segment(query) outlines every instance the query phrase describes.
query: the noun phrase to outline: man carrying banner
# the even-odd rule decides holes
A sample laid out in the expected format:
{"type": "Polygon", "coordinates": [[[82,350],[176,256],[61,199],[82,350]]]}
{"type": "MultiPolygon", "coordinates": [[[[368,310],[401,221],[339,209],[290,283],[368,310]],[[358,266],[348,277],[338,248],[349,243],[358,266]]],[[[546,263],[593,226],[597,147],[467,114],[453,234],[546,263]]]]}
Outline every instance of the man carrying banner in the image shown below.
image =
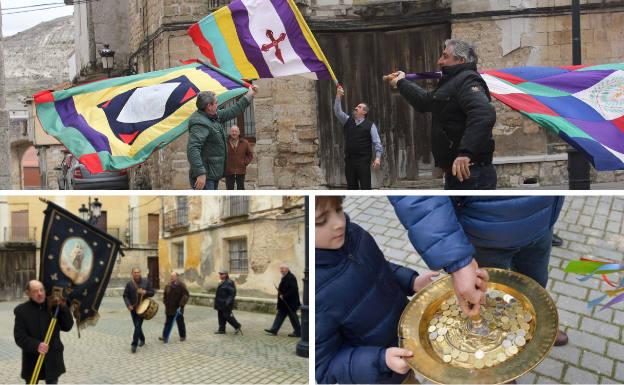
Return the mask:
{"type": "Polygon", "coordinates": [[[280,264],[280,273],[283,275],[278,288],[278,298],[277,307],[278,311],[271,329],[265,329],[266,332],[276,336],[287,315],[293,328],[293,332],[287,336],[292,337],[301,337],[301,327],[297,313],[297,311],[301,305],[299,297],[298,283],[296,277],[290,272],[287,264],[280,264]]]}
{"type": "Polygon", "coordinates": [[[29,298],[27,302],[18,305],[14,310],[15,317],[14,332],[15,343],[22,349],[22,366],[21,377],[28,382],[31,378],[40,354],[45,354],[45,359],[36,381],[45,380],[47,384],[56,384],[60,375],[65,373],[63,354],[64,347],[60,338],[60,330],[67,332],[72,329],[74,322],[69,309],[64,300],[60,300],[56,297],[50,297],[46,306],[46,294],[44,286],[40,281],[32,280],[26,285],[26,293],[29,298]],[[48,327],[52,319],[51,309],[59,305],[58,322],[53,330],[49,345],[44,342],[48,327]]]}
{"type": "Polygon", "coordinates": [[[132,269],[132,280],[127,283],[123,295],[124,301],[131,315],[134,327],[133,337],[131,347],[131,352],[136,354],[137,346],[143,346],[145,343],[145,338],[142,329],[143,318],[137,314],[136,310],[142,300],[148,297],[154,296],[155,292],[150,282],[146,279],[141,277],[141,273],[140,268],[136,267],[132,269]]]}
{"type": "Polygon", "coordinates": [[[174,317],[177,324],[180,338],[180,341],[185,341],[186,337],[186,331],[183,313],[184,311],[184,307],[188,301],[189,297],[189,292],[184,282],[180,281],[176,272],[170,274],[170,282],[164,289],[163,301],[165,305],[166,320],[164,325],[163,334],[159,339],[159,340],[167,342],[170,332],[173,327],[174,317]],[[179,314],[176,316],[179,308],[179,314]]]}
{"type": "Polygon", "coordinates": [[[198,94],[196,104],[198,110],[191,115],[188,125],[189,129],[189,135],[187,147],[187,155],[190,166],[190,183],[193,189],[200,190],[216,190],[220,179],[224,176],[227,156],[227,133],[222,124],[241,114],[250,104],[257,92],[257,87],[252,85],[246,95],[240,98],[237,103],[228,108],[219,110],[217,96],[213,91],[203,91],[198,94]]]}
{"type": "Polygon", "coordinates": [[[367,119],[369,108],[367,104],[363,103],[358,104],[354,109],[352,117],[342,111],[341,101],[344,91],[342,87],[338,85],[334,108],[334,112],[336,117],[344,129],[345,163],[345,174],[347,182],[347,188],[351,190],[356,189],[371,190],[371,171],[372,146],[374,143],[375,149],[375,158],[372,164],[373,169],[380,168],[380,162],[383,149],[376,125],[371,121],[367,119]]]}
{"type": "Polygon", "coordinates": [[[413,107],[420,112],[432,112],[432,150],[436,166],[445,171],[445,189],[496,189],[496,171],[492,163],[494,148],[492,130],[496,120],[496,112],[491,103],[490,93],[485,81],[477,71],[478,58],[474,46],[464,41],[452,39],[445,42],[445,48],[438,62],[443,74],[436,89],[430,92],[405,79],[405,73],[400,71],[390,75],[390,82],[413,107]]]}

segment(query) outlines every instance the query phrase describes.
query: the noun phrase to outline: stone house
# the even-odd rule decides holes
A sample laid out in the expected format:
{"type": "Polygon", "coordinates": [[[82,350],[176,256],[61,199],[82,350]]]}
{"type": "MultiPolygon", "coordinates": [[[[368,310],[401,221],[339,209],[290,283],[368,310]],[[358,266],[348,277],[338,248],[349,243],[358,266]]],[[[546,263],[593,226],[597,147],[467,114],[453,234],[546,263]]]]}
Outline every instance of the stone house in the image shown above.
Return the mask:
{"type": "Polygon", "coordinates": [[[191,291],[198,292],[214,291],[219,281],[218,271],[223,268],[228,270],[231,278],[236,282],[239,295],[245,297],[274,298],[281,277],[278,265],[286,262],[299,281],[299,289],[304,290],[302,281],[305,261],[305,218],[303,197],[276,196],[171,196],[163,198],[163,235],[158,246],[160,280],[165,283],[173,270],[181,275],[191,291]]]}

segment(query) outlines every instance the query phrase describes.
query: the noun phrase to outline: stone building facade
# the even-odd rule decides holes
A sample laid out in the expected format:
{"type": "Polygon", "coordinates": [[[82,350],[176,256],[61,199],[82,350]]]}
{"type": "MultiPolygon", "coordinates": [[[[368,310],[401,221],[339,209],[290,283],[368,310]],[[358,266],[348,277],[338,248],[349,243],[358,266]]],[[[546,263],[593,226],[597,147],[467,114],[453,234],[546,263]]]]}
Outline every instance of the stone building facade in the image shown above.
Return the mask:
{"type": "MultiPolygon", "coordinates": [[[[254,159],[247,171],[248,188],[270,189],[275,188],[312,188],[326,184],[319,165],[318,144],[316,129],[316,90],[315,82],[298,77],[290,77],[277,80],[257,80],[260,91],[253,103],[253,112],[245,117],[246,121],[252,120],[253,131],[246,136],[254,146],[254,159]]],[[[130,2],[130,60],[138,72],[152,71],[179,65],[179,60],[201,57],[200,53],[187,34],[188,27],[228,1],[216,0],[210,1],[196,0],[134,0],[130,2]]],[[[150,158],[144,166],[134,171],[134,187],[165,189],[188,189],[188,163],[186,155],[187,134],[185,134],[150,158]]]]}
{"type": "Polygon", "coordinates": [[[4,44],[2,36],[2,22],[0,16],[0,190],[5,189],[10,189],[10,175],[9,166],[10,162],[9,151],[9,136],[8,127],[9,123],[8,114],[6,110],[5,90],[6,86],[5,77],[3,48],[4,44]]]}
{"type": "Polygon", "coordinates": [[[163,235],[158,247],[160,281],[166,281],[173,270],[181,275],[192,292],[213,292],[219,282],[218,271],[224,268],[229,270],[230,276],[236,283],[239,295],[244,297],[265,298],[274,298],[276,294],[275,286],[280,280],[279,265],[286,262],[299,281],[299,289],[303,289],[302,281],[305,261],[305,218],[303,197],[277,196],[226,196],[220,197],[198,196],[164,197],[163,235]]]}

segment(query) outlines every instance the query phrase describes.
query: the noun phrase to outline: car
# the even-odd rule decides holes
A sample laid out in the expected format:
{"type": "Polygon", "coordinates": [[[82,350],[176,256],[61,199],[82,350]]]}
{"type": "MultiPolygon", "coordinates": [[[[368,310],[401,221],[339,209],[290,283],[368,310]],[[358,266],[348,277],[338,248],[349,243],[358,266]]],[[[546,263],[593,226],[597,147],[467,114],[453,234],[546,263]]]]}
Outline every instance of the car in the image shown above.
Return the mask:
{"type": "Polygon", "coordinates": [[[127,171],[108,171],[97,173],[91,173],[85,166],[80,163],[76,157],[67,151],[66,152],[60,166],[54,169],[60,171],[58,178],[59,189],[64,190],[96,190],[100,189],[113,190],[129,190],[129,179],[127,171]]]}

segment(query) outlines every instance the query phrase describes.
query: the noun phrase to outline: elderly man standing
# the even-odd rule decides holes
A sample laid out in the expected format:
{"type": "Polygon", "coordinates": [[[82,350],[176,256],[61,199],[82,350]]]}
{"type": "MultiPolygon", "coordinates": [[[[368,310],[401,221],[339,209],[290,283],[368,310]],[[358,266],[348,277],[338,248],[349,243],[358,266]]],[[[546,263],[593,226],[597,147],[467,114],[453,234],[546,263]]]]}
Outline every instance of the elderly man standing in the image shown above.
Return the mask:
{"type": "Polygon", "coordinates": [[[15,343],[22,349],[22,365],[21,376],[28,384],[33,373],[39,354],[46,354],[44,362],[37,381],[45,380],[47,384],[56,384],[60,375],[65,373],[63,354],[64,347],[60,338],[60,331],[69,332],[73,326],[73,319],[69,309],[65,302],[57,299],[49,299],[49,306],[60,306],[57,324],[54,330],[49,345],[44,342],[48,327],[52,319],[51,311],[46,304],[46,295],[44,286],[40,281],[32,280],[26,285],[26,293],[29,298],[27,302],[18,305],[14,310],[15,317],[14,332],[15,343]]]}
{"type": "Polygon", "coordinates": [[[220,281],[215,294],[214,307],[218,312],[218,321],[219,327],[215,334],[226,334],[226,322],[230,324],[235,330],[235,334],[242,334],[241,324],[236,320],[232,312],[236,295],[236,287],[234,281],[230,280],[228,270],[222,269],[219,272],[219,277],[220,281]]]}
{"type": "Polygon", "coordinates": [[[278,311],[271,329],[265,329],[266,332],[276,336],[287,315],[294,330],[288,337],[301,337],[301,327],[297,313],[297,311],[301,305],[299,297],[299,293],[297,279],[289,270],[289,266],[283,263],[280,267],[280,273],[283,275],[278,288],[278,298],[277,307],[278,311]]]}
{"type": "Polygon", "coordinates": [[[216,190],[220,179],[224,176],[227,153],[226,143],[228,136],[222,124],[241,114],[250,104],[257,91],[257,86],[250,86],[248,93],[235,104],[228,108],[219,110],[216,93],[209,91],[203,91],[198,94],[196,103],[198,110],[191,115],[188,125],[189,129],[189,137],[187,147],[187,155],[190,166],[190,185],[197,190],[216,190]]]}
{"type": "Polygon", "coordinates": [[[244,184],[245,180],[246,168],[253,159],[253,155],[250,144],[247,140],[240,136],[240,131],[238,126],[234,125],[230,129],[230,133],[227,145],[227,160],[225,173],[226,187],[229,190],[234,190],[234,186],[235,182],[238,190],[245,190],[244,184]]]}
{"type": "Polygon", "coordinates": [[[166,318],[163,330],[163,335],[158,339],[165,342],[168,342],[169,332],[173,326],[174,318],[177,324],[180,340],[181,341],[185,341],[186,337],[186,329],[184,319],[184,308],[190,297],[189,292],[184,282],[180,281],[176,272],[172,272],[170,276],[170,281],[164,289],[163,300],[165,307],[165,312],[166,318]],[[176,316],[178,309],[180,313],[176,316]]]}
{"type": "Polygon", "coordinates": [[[489,90],[484,80],[477,71],[478,58],[474,47],[466,42],[454,39],[445,41],[445,48],[438,62],[443,74],[436,89],[430,92],[405,79],[405,73],[400,71],[391,75],[391,85],[397,87],[402,96],[419,112],[432,112],[432,150],[436,166],[445,171],[445,189],[496,189],[496,171],[492,163],[493,154],[495,145],[492,134],[493,127],[496,121],[496,113],[491,101],[489,90]]]}
{"type": "Polygon", "coordinates": [[[361,103],[354,108],[352,117],[342,111],[341,99],[344,94],[344,89],[340,86],[337,89],[337,93],[334,106],[334,113],[339,122],[343,125],[344,129],[345,167],[345,174],[347,182],[347,188],[351,190],[354,189],[371,190],[371,166],[375,169],[380,167],[381,157],[383,149],[376,125],[371,121],[367,119],[369,108],[367,104],[361,103]],[[373,143],[375,148],[375,157],[371,165],[372,151],[373,143]]]}

